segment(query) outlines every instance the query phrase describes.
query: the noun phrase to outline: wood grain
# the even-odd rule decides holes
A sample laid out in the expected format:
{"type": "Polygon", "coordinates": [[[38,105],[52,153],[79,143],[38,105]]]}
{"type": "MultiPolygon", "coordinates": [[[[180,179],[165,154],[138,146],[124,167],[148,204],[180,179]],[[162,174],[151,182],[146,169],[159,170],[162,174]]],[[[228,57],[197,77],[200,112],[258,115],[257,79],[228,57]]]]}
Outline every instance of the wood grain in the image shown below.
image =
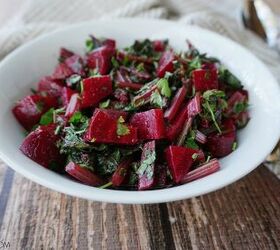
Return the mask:
{"type": "Polygon", "coordinates": [[[177,202],[149,205],[126,205],[91,202],[57,193],[35,184],[2,165],[0,169],[1,196],[0,194],[0,216],[1,220],[0,240],[10,241],[11,249],[127,249],[249,249],[280,249],[280,181],[264,167],[260,167],[249,175],[236,183],[216,192],[196,198],[177,202]]]}

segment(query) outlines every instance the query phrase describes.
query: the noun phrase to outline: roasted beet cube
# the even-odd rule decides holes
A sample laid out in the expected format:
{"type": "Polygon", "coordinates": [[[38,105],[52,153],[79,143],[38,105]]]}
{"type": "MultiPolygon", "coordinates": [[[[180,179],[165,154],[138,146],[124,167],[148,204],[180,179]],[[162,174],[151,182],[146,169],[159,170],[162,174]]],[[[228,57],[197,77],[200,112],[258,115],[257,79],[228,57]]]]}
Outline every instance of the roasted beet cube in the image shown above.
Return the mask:
{"type": "Polygon", "coordinates": [[[73,73],[83,76],[85,75],[83,59],[78,55],[74,55],[66,59],[64,63],[71,69],[73,73]]]}
{"type": "Polygon", "coordinates": [[[110,118],[114,119],[118,119],[122,116],[123,119],[126,120],[128,115],[128,113],[124,111],[111,109],[95,109],[97,110],[101,110],[107,114],[110,118]]]}
{"type": "Polygon", "coordinates": [[[107,46],[103,46],[94,50],[87,55],[87,64],[90,69],[97,69],[98,71],[101,75],[105,75],[108,74],[111,68],[111,60],[115,53],[115,49],[111,47],[107,46]]]}
{"type": "Polygon", "coordinates": [[[31,132],[25,139],[19,149],[28,157],[39,164],[47,168],[58,171],[64,167],[63,162],[64,164],[64,157],[60,153],[58,148],[56,144],[59,138],[55,135],[54,130],[55,132],[56,125],[53,124],[45,126],[41,126],[34,131],[31,132]]]}
{"type": "Polygon", "coordinates": [[[39,92],[43,92],[50,96],[56,97],[60,97],[61,96],[61,92],[63,87],[58,81],[56,81],[51,77],[48,76],[41,79],[38,84],[38,90],[39,92]]]}
{"type": "Polygon", "coordinates": [[[127,125],[123,123],[119,124],[119,119],[121,116],[117,118],[116,115],[101,109],[96,109],[90,122],[89,127],[85,135],[85,140],[89,142],[104,143],[120,144],[131,145],[136,144],[138,140],[137,137],[137,128],[127,125]],[[125,133],[121,134],[118,134],[118,126],[124,126],[125,133]]]}
{"type": "Polygon", "coordinates": [[[230,133],[222,134],[212,134],[208,136],[207,140],[207,144],[206,144],[208,149],[211,153],[213,157],[223,157],[229,154],[233,151],[233,145],[236,140],[236,133],[234,132],[228,132],[230,133]]]}
{"type": "Polygon", "coordinates": [[[169,146],[165,151],[165,157],[168,164],[169,169],[172,176],[173,180],[175,183],[179,183],[186,174],[187,174],[191,167],[194,161],[194,154],[197,154],[197,150],[196,150],[189,148],[177,146],[169,146]]]}
{"type": "Polygon", "coordinates": [[[207,141],[206,145],[208,149],[211,153],[213,157],[223,157],[229,154],[233,151],[233,145],[236,140],[236,129],[233,120],[229,119],[225,121],[224,120],[222,128],[223,132],[222,134],[212,133],[207,137],[207,141]]]}
{"type": "Polygon", "coordinates": [[[75,73],[64,63],[59,63],[56,67],[52,75],[53,80],[54,79],[63,80],[75,73]]]}
{"type": "Polygon", "coordinates": [[[141,157],[141,164],[138,170],[138,179],[139,177],[138,184],[138,190],[145,190],[149,189],[154,185],[155,177],[154,171],[155,165],[156,156],[155,145],[155,141],[151,141],[149,142],[148,142],[144,145],[141,157]]]}
{"type": "Polygon", "coordinates": [[[73,89],[67,87],[63,87],[63,88],[61,92],[61,97],[63,106],[66,106],[67,107],[73,94],[77,93],[76,91],[72,90],[73,89]]]}
{"type": "Polygon", "coordinates": [[[85,108],[97,105],[101,100],[108,96],[112,93],[112,82],[110,76],[94,76],[96,77],[91,77],[83,80],[82,84],[83,86],[81,95],[82,103],[82,107],[85,108]]]}
{"type": "Polygon", "coordinates": [[[196,91],[201,91],[201,92],[212,89],[218,89],[218,74],[216,69],[208,69],[210,70],[204,69],[197,69],[192,72],[193,83],[196,91]]]}
{"type": "Polygon", "coordinates": [[[85,184],[92,186],[96,186],[94,187],[100,186],[104,184],[104,180],[103,180],[98,176],[88,169],[81,166],[73,162],[69,162],[67,166],[65,167],[65,171],[74,178],[85,184]]]}
{"type": "Polygon", "coordinates": [[[31,130],[35,124],[36,125],[39,122],[42,115],[44,113],[49,109],[55,104],[53,98],[45,97],[43,97],[39,95],[29,95],[31,96],[27,96],[16,104],[12,111],[15,116],[21,125],[27,130],[31,130]]]}
{"type": "Polygon", "coordinates": [[[153,109],[143,112],[137,113],[133,116],[130,122],[132,126],[138,128],[138,133],[139,139],[145,140],[148,139],[160,139],[165,137],[165,127],[163,117],[163,113],[161,109],[153,109]]]}
{"type": "Polygon", "coordinates": [[[173,52],[173,51],[168,50],[163,53],[159,61],[158,67],[157,70],[157,76],[163,78],[166,72],[173,72],[174,69],[173,64],[174,59],[175,61],[175,56],[173,52]]]}

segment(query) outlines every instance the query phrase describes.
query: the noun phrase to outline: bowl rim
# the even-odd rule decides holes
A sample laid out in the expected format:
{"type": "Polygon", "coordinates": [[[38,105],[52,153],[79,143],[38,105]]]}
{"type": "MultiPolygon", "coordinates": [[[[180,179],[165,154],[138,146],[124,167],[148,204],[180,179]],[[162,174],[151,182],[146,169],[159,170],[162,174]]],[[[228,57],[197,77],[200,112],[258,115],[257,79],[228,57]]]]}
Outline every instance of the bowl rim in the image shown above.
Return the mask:
{"type": "MultiPolygon", "coordinates": [[[[188,184],[177,186],[171,188],[142,191],[133,191],[113,190],[101,189],[84,185],[71,180],[71,187],[65,188],[59,181],[61,176],[53,172],[53,180],[47,179],[30,172],[21,167],[17,160],[10,157],[4,154],[0,151],[0,158],[9,166],[27,178],[39,184],[47,187],[53,190],[73,196],[96,201],[116,203],[137,204],[157,203],[175,201],[194,197],[217,190],[230,184],[245,176],[263,162],[265,158],[264,156],[258,157],[255,163],[239,172],[233,176],[223,178],[210,187],[198,188],[191,194],[184,193],[188,184]]],[[[273,83],[273,87],[280,93],[280,88],[274,77],[263,63],[254,55],[249,51],[240,45],[226,37],[224,37],[211,31],[195,26],[181,24],[175,21],[163,20],[154,20],[138,18],[113,18],[115,19],[99,20],[74,24],[40,36],[17,48],[0,62],[0,68],[23,51],[30,48],[35,44],[48,38],[64,32],[93,24],[99,23],[100,26],[104,23],[117,23],[120,25],[128,22],[133,23],[142,23],[143,25],[147,25],[151,22],[158,26],[163,24],[180,26],[184,29],[198,32],[202,32],[210,36],[214,36],[218,39],[231,44],[236,48],[251,57],[252,59],[260,64],[273,83]]],[[[278,132],[276,131],[275,137],[271,139],[271,151],[277,143],[280,137],[280,127],[278,132]]],[[[211,175],[207,177],[213,181],[219,176],[217,175],[211,175]]],[[[42,168],[42,173],[49,170],[42,168]]],[[[203,183],[200,178],[196,183],[203,183]]],[[[271,153],[268,150],[266,154],[271,153]]],[[[30,162],[34,163],[31,159],[30,162]]]]}

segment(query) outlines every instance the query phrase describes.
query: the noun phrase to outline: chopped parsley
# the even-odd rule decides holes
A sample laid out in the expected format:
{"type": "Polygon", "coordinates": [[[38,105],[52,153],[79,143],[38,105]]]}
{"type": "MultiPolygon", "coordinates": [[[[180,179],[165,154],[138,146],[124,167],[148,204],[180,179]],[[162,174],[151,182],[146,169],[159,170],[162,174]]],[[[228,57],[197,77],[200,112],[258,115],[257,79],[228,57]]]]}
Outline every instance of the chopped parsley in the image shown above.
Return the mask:
{"type": "Polygon", "coordinates": [[[110,103],[110,99],[109,99],[105,101],[100,103],[99,106],[99,108],[101,108],[105,109],[109,107],[110,103]]]}
{"type": "Polygon", "coordinates": [[[129,127],[123,123],[125,123],[125,121],[121,115],[117,121],[117,135],[120,136],[128,135],[130,132],[129,127]]]}
{"type": "Polygon", "coordinates": [[[159,89],[161,94],[166,97],[170,98],[171,96],[171,89],[170,89],[168,80],[164,78],[162,78],[157,82],[157,86],[159,89]]]}

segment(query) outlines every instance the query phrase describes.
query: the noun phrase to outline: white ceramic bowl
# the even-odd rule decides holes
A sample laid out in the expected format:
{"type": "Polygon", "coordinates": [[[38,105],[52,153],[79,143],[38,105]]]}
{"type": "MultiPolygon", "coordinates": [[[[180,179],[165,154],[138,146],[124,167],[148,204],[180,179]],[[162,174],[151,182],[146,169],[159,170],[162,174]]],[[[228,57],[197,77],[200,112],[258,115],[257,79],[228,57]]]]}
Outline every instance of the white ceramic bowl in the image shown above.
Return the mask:
{"type": "Polygon", "coordinates": [[[48,188],[71,195],[97,201],[120,203],[154,203],[171,201],[193,197],[219,189],[243,177],[259,165],[271,151],[279,139],[280,131],[280,91],[276,81],[263,63],[248,51],[232,41],[213,33],[196,27],[184,26],[174,22],[165,21],[130,19],[107,21],[97,21],[77,25],[40,37],[17,49],[3,60],[0,65],[0,157],[12,168],[26,177],[48,188]],[[24,138],[23,131],[11,113],[11,108],[18,99],[29,93],[30,88],[42,77],[51,73],[57,61],[59,48],[63,46],[80,53],[84,53],[84,41],[90,33],[98,37],[108,37],[116,39],[118,47],[123,47],[132,43],[135,39],[148,38],[168,38],[172,46],[179,50],[187,50],[186,39],[190,40],[198,49],[222,60],[229,68],[235,74],[241,79],[250,95],[250,111],[251,119],[247,127],[238,133],[238,150],[221,160],[221,170],[209,176],[187,184],[167,189],[148,191],[126,191],[104,190],[80,184],[46,169],[40,166],[23,155],[18,149],[24,138]]]}

